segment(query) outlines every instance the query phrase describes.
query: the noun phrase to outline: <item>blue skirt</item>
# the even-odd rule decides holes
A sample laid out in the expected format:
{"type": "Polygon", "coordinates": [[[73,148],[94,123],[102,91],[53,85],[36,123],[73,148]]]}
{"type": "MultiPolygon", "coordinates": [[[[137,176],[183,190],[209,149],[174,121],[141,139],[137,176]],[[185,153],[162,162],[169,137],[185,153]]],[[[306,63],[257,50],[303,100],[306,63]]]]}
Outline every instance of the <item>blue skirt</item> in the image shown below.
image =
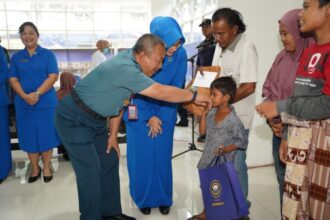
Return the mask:
{"type": "Polygon", "coordinates": [[[20,109],[16,110],[16,116],[17,130],[19,142],[20,149],[29,153],[38,153],[47,151],[52,149],[60,144],[60,140],[55,129],[54,124],[54,118],[55,108],[47,108],[43,109],[20,109]]]}
{"type": "Polygon", "coordinates": [[[172,199],[173,194],[172,167],[171,159],[173,147],[174,124],[163,122],[162,129],[163,127],[163,133],[152,139],[148,134],[150,128],[146,126],[146,122],[130,122],[126,122],[127,144],[127,162],[129,177],[129,186],[131,197],[139,208],[165,206],[171,206],[173,202],[172,199]]]}
{"type": "Polygon", "coordinates": [[[8,175],[11,169],[12,164],[11,151],[10,139],[9,130],[8,110],[8,106],[0,106],[0,179],[5,179],[8,175]]]}

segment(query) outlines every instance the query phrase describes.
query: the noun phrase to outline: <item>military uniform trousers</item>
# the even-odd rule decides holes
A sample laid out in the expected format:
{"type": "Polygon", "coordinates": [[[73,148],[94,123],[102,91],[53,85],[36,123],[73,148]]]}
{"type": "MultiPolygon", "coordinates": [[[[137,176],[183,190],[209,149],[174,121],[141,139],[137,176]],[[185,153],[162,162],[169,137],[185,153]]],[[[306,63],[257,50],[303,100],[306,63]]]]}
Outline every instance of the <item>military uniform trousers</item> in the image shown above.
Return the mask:
{"type": "Polygon", "coordinates": [[[113,149],[108,155],[106,152],[108,137],[108,132],[106,126],[106,120],[95,119],[78,107],[70,95],[64,98],[59,104],[56,110],[55,117],[55,126],[63,144],[68,152],[76,177],[78,192],[80,216],[80,220],[101,220],[103,216],[109,216],[116,215],[121,213],[119,171],[119,160],[115,151],[113,149]]]}

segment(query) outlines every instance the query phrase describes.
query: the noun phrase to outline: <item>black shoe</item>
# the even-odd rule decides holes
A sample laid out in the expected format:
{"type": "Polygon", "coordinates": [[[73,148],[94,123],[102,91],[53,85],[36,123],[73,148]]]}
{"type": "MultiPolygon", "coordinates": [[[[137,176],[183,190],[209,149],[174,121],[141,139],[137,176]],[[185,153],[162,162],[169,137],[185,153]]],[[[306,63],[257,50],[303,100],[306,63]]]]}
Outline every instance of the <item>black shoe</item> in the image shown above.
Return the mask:
{"type": "Polygon", "coordinates": [[[146,208],[141,208],[139,209],[141,212],[142,213],[145,215],[149,215],[151,212],[151,208],[149,207],[144,207],[146,208]]]}
{"type": "Polygon", "coordinates": [[[46,183],[50,182],[53,178],[53,175],[49,176],[43,176],[43,179],[45,183],[46,183]]]}
{"type": "Polygon", "coordinates": [[[47,176],[43,175],[43,181],[46,183],[50,182],[53,178],[52,171],[50,170],[51,175],[49,176],[47,176]]]}
{"type": "Polygon", "coordinates": [[[69,156],[67,152],[64,152],[63,155],[64,160],[69,161],[70,161],[70,160],[69,156]]]}
{"type": "Polygon", "coordinates": [[[184,122],[180,121],[180,122],[176,124],[176,126],[181,127],[188,127],[188,122],[184,122]]]}
{"type": "Polygon", "coordinates": [[[197,138],[197,142],[201,142],[204,143],[205,141],[206,135],[201,135],[197,138]]]}
{"type": "Polygon", "coordinates": [[[238,219],[240,220],[250,220],[249,216],[245,216],[240,218],[238,219]]]}
{"type": "Polygon", "coordinates": [[[39,166],[39,172],[37,176],[30,176],[28,179],[28,183],[32,183],[38,180],[41,176],[41,169],[39,166]]]}
{"type": "Polygon", "coordinates": [[[118,139],[118,143],[127,143],[127,138],[125,134],[124,136],[116,138],[118,139]]]}
{"type": "Polygon", "coordinates": [[[159,206],[159,211],[160,209],[161,214],[166,215],[168,215],[170,211],[170,206],[159,206]]]}
{"type": "Polygon", "coordinates": [[[5,180],[4,179],[0,179],[0,184],[3,184],[1,183],[5,180]]]}
{"type": "Polygon", "coordinates": [[[118,214],[120,215],[110,216],[104,216],[103,215],[102,220],[136,220],[136,218],[128,216],[124,214],[118,214]]]}

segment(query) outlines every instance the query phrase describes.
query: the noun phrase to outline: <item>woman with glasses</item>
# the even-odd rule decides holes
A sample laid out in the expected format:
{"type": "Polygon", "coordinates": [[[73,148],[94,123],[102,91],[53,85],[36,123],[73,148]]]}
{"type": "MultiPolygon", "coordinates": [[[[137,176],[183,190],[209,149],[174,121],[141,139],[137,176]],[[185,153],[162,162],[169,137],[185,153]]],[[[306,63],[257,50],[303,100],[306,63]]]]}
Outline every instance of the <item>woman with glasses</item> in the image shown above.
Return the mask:
{"type": "MultiPolygon", "coordinates": [[[[173,139],[174,129],[176,122],[177,104],[170,103],[149,98],[139,95],[131,97],[128,109],[136,108],[136,117],[129,115],[130,111],[124,112],[124,118],[126,123],[127,141],[127,156],[129,176],[130,181],[129,185],[132,198],[142,213],[146,215],[150,214],[152,208],[159,207],[160,212],[165,215],[169,213],[172,202],[172,190],[173,186],[172,179],[172,165],[171,160],[173,145],[173,139]]],[[[187,57],[186,52],[182,45],[185,41],[181,29],[176,20],[170,17],[155,17],[150,24],[150,32],[161,38],[166,43],[166,55],[161,69],[151,78],[161,84],[176,86],[181,89],[185,79],[187,64],[187,57]]]]}

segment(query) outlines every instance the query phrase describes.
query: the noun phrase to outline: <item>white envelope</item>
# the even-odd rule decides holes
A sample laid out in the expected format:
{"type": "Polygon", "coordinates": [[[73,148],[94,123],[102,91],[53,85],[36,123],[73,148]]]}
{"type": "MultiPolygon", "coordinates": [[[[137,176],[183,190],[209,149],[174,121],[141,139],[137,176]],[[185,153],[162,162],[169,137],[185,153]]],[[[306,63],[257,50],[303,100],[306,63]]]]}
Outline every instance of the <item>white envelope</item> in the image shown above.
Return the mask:
{"type": "Polygon", "coordinates": [[[199,71],[198,71],[194,80],[193,87],[199,87],[210,88],[210,84],[213,82],[217,75],[217,72],[215,72],[203,71],[202,73],[199,71]]]}

